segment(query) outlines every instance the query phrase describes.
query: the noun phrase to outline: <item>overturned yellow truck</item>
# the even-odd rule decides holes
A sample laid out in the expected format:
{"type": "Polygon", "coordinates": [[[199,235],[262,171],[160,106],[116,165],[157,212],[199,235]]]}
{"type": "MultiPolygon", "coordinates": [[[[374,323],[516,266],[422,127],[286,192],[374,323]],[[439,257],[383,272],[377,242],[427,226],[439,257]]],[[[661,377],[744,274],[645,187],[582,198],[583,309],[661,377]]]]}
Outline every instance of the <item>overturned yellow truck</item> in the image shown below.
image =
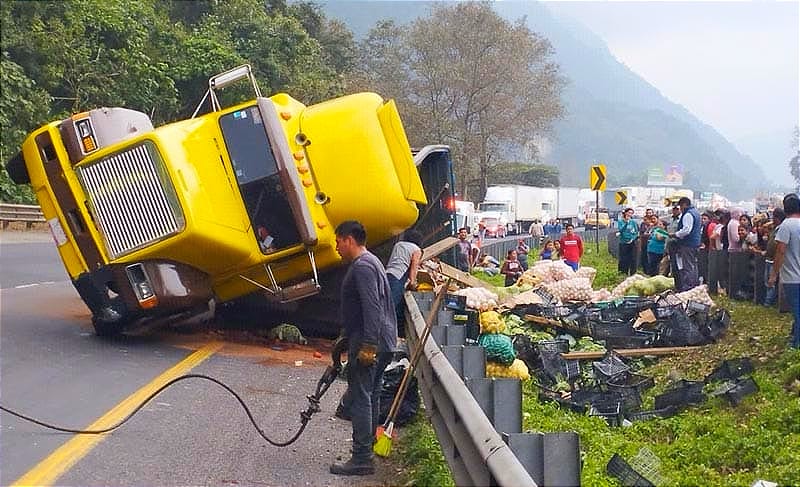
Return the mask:
{"type": "MultiPolygon", "coordinates": [[[[418,222],[421,207],[429,214],[431,202],[439,206],[437,227],[447,227],[449,216],[442,214],[452,189],[451,168],[427,170],[435,181],[425,188],[394,103],[372,93],[358,93],[307,107],[284,93],[264,98],[248,65],[211,77],[205,99],[210,100],[210,112],[192,118],[154,128],[147,114],[122,108],[100,108],[47,124],[31,133],[6,169],[17,183],[31,183],[72,283],[91,312],[97,334],[114,334],[137,326],[213,316],[216,304],[257,292],[280,304],[316,295],[321,289],[320,273],[339,264],[333,229],[342,221],[356,219],[365,225],[371,247],[388,240],[418,222]],[[221,107],[218,91],[241,79],[249,79],[256,98],[228,108],[221,107]]],[[[447,151],[445,146],[422,151],[427,155],[447,151]]]]}

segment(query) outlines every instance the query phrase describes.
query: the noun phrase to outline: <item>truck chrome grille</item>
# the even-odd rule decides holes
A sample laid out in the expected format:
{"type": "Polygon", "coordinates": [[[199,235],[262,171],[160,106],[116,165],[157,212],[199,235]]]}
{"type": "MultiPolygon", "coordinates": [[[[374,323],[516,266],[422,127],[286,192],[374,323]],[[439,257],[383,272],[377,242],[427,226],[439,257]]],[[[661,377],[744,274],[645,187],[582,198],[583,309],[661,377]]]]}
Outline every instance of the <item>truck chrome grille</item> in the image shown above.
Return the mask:
{"type": "Polygon", "coordinates": [[[104,239],[110,259],[114,259],[178,232],[183,228],[184,219],[175,191],[156,148],[151,142],[146,141],[127,150],[78,168],[77,173],[88,199],[95,221],[104,239]]]}

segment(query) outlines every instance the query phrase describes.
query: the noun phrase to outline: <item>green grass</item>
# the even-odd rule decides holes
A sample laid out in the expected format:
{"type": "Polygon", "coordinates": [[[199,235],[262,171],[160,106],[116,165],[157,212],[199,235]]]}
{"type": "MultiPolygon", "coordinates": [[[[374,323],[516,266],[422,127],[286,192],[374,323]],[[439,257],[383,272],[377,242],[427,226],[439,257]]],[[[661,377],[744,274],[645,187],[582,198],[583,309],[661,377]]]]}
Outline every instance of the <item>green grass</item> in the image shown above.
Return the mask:
{"type": "Polygon", "coordinates": [[[446,487],[453,486],[454,482],[434,431],[421,410],[413,421],[401,430],[397,444],[396,451],[392,452],[392,457],[400,463],[398,470],[400,480],[392,485],[409,485],[446,487]]]}
{"type": "MultiPolygon", "coordinates": [[[[750,485],[757,479],[769,480],[782,485],[800,485],[800,398],[795,388],[800,377],[800,351],[786,349],[791,320],[789,315],[749,303],[717,298],[716,303],[732,314],[732,325],[719,343],[665,357],[641,369],[639,373],[654,377],[657,386],[645,396],[643,409],[652,408],[654,395],[663,390],[670,375],[699,381],[724,359],[749,356],[756,367],[754,377],[761,391],[747,398],[735,408],[720,398],[712,398],[703,405],[686,410],[672,418],[638,422],[629,427],[612,429],[602,419],[576,414],[537,400],[537,390],[531,382],[524,385],[523,412],[525,430],[546,431],[576,431],[580,434],[583,462],[582,483],[586,485],[614,486],[620,484],[605,473],[605,465],[615,452],[629,459],[646,446],[662,461],[661,474],[667,485],[750,485]]],[[[414,424],[403,431],[399,447],[409,468],[403,482],[415,485],[445,485],[452,482],[432,429],[421,415],[414,424]]],[[[611,288],[624,278],[616,272],[616,263],[602,246],[599,255],[591,245],[581,263],[599,269],[594,286],[611,288]]]]}

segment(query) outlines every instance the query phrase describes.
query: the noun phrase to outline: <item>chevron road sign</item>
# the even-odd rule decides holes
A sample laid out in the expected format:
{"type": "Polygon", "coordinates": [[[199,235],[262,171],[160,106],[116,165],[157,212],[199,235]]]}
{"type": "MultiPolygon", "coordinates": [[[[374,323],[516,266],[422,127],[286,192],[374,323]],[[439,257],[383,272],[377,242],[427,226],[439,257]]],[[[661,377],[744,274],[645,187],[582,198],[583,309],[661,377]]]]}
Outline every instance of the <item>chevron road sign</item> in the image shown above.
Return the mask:
{"type": "Polygon", "coordinates": [[[615,194],[616,203],[619,205],[625,205],[627,202],[627,192],[625,191],[616,191],[615,194]]]}
{"type": "Polygon", "coordinates": [[[592,165],[590,171],[590,186],[591,190],[596,191],[606,191],[606,165],[592,165]]]}

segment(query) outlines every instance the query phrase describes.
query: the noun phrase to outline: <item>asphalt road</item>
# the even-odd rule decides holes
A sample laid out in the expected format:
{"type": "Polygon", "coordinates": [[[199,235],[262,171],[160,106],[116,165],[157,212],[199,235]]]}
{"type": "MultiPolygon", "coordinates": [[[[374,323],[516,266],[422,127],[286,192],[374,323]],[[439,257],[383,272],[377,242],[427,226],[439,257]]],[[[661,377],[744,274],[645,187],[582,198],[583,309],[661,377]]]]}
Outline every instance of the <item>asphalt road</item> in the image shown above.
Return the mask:
{"type": "MultiPolygon", "coordinates": [[[[71,428],[84,428],[104,416],[114,418],[111,410],[172,367],[190,360],[205,350],[216,350],[187,371],[215,376],[240,393],[267,434],[280,442],[290,436],[299,424],[299,412],[307,407],[306,395],[312,393],[329,358],[325,350],[330,342],[314,339],[311,346],[287,346],[277,351],[247,333],[213,326],[190,333],[163,332],[143,337],[124,337],[112,340],[97,338],[91,328],[89,314],[67,279],[52,242],[11,243],[0,237],[0,276],[0,404],[42,420],[71,428]],[[316,350],[322,351],[323,358],[313,357],[316,350]]],[[[99,437],[54,432],[0,412],[0,485],[10,485],[28,474],[43,474],[37,485],[169,486],[174,485],[392,485],[393,466],[379,460],[378,475],[356,479],[329,475],[328,464],[349,457],[350,423],[330,418],[345,384],[337,381],[322,401],[322,411],[312,419],[303,436],[289,448],[272,447],[260,438],[233,397],[212,383],[194,380],[179,383],[156,398],[118,431],[99,437]]]]}

